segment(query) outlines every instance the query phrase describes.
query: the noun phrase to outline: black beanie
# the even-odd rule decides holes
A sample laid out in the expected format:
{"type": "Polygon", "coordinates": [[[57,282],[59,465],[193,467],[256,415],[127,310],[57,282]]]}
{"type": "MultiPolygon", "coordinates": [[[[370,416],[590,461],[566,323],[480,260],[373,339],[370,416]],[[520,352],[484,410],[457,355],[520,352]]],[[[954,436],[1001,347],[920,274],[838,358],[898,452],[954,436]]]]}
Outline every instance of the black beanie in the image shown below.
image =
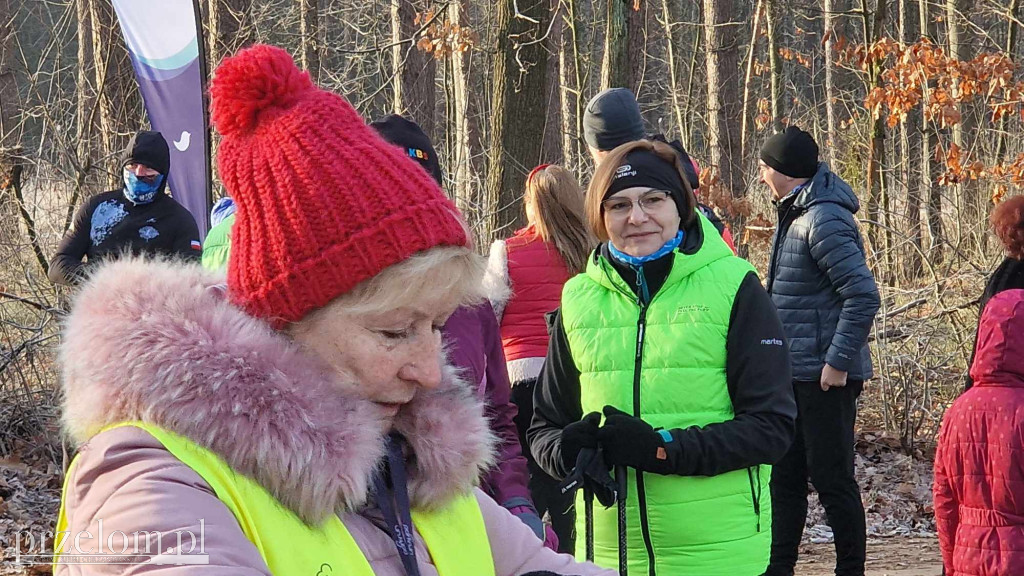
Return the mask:
{"type": "Polygon", "coordinates": [[[403,149],[406,154],[425,168],[438,184],[443,186],[443,175],[436,152],[429,138],[418,124],[400,115],[392,114],[375,121],[370,124],[386,141],[403,149]]]}
{"type": "Polygon", "coordinates": [[[599,93],[587,105],[583,119],[584,138],[589,146],[598,150],[609,151],[625,143],[644,139],[644,128],[639,106],[633,93],[625,88],[610,88],[599,93]]]}
{"type": "Polygon", "coordinates": [[[812,136],[808,133],[795,126],[790,126],[783,132],[774,135],[767,140],[761,150],[760,157],[763,162],[777,171],[792,178],[812,178],[817,173],[819,149],[812,136]]]}
{"type": "Polygon", "coordinates": [[[133,136],[126,149],[121,166],[133,163],[141,164],[167,176],[170,166],[170,154],[168,144],[160,132],[156,131],[140,131],[133,136]]]}

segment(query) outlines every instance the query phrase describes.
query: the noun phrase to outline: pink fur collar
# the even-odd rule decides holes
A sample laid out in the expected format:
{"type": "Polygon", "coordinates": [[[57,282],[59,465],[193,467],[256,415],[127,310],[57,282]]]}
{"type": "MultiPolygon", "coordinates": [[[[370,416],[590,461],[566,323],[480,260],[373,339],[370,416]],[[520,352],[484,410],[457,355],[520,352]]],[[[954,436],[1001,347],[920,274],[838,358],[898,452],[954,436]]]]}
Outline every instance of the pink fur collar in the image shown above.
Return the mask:
{"type": "MultiPolygon", "coordinates": [[[[339,392],[330,375],[280,333],[231,305],[215,287],[223,279],[195,265],[163,261],[128,259],[103,265],[81,289],[65,327],[60,355],[64,394],[63,424],[73,440],[83,444],[107,425],[132,420],[149,422],[179,433],[222,456],[233,468],[257,481],[306,522],[317,523],[332,514],[357,510],[365,504],[371,476],[381,458],[386,425],[374,404],[339,392]]],[[[494,438],[483,415],[483,405],[449,367],[445,383],[438,391],[422,394],[401,411],[393,426],[409,439],[413,453],[410,459],[410,490],[414,506],[433,508],[470,489],[492,462],[494,438]]]]}

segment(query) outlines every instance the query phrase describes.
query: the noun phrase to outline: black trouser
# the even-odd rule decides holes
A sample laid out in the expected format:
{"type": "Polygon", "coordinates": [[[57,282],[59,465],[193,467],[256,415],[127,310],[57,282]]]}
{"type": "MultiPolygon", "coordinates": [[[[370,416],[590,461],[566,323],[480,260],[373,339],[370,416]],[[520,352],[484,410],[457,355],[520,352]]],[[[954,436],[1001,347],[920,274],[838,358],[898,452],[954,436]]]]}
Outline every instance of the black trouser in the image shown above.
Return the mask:
{"type": "Polygon", "coordinates": [[[857,399],[863,387],[863,381],[848,381],[847,386],[823,391],[818,383],[794,382],[798,414],[795,440],[787,454],[772,469],[771,490],[773,515],[771,561],[766,576],[789,576],[793,575],[807,514],[808,477],[818,493],[834,536],[837,560],[835,574],[841,576],[863,576],[866,551],[866,532],[864,512],[859,489],[854,474],[854,428],[857,399]]]}
{"type": "Polygon", "coordinates": [[[560,482],[543,471],[533,458],[525,435],[533,416],[533,392],[537,380],[531,379],[515,383],[512,389],[511,398],[518,408],[518,413],[514,421],[516,425],[524,455],[527,459],[530,476],[529,491],[540,516],[549,515],[552,528],[559,540],[558,552],[574,554],[575,539],[574,534],[575,513],[573,507],[575,498],[571,495],[563,496],[559,489],[560,482]]]}

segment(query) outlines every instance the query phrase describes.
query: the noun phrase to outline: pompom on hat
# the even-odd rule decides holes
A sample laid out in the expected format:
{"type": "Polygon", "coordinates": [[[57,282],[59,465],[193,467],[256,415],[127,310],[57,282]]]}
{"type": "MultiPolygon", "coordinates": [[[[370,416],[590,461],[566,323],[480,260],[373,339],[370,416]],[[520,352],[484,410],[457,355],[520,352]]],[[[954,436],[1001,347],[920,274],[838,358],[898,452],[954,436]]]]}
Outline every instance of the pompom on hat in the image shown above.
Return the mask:
{"type": "Polygon", "coordinates": [[[228,267],[228,290],[231,298],[249,314],[266,320],[275,328],[297,321],[388,267],[435,246],[469,246],[469,238],[456,208],[430,176],[397,148],[385,142],[341,96],[318,88],[282,48],[258,44],[222,61],[211,83],[211,118],[222,138],[218,151],[218,168],[226,188],[238,206],[228,267]]]}

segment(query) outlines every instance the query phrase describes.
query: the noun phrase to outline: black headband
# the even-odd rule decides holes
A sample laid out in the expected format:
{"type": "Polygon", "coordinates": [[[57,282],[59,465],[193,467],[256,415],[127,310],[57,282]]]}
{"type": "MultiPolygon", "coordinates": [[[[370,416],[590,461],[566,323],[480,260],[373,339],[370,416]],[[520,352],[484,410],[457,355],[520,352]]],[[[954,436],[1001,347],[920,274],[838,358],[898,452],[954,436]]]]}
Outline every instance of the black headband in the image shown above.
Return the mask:
{"type": "Polygon", "coordinates": [[[663,159],[652,152],[645,150],[634,150],[628,154],[622,163],[616,169],[611,182],[602,199],[603,200],[620,191],[634,187],[647,187],[670,192],[682,212],[684,204],[682,200],[685,196],[685,187],[679,173],[674,164],[663,159]]]}

